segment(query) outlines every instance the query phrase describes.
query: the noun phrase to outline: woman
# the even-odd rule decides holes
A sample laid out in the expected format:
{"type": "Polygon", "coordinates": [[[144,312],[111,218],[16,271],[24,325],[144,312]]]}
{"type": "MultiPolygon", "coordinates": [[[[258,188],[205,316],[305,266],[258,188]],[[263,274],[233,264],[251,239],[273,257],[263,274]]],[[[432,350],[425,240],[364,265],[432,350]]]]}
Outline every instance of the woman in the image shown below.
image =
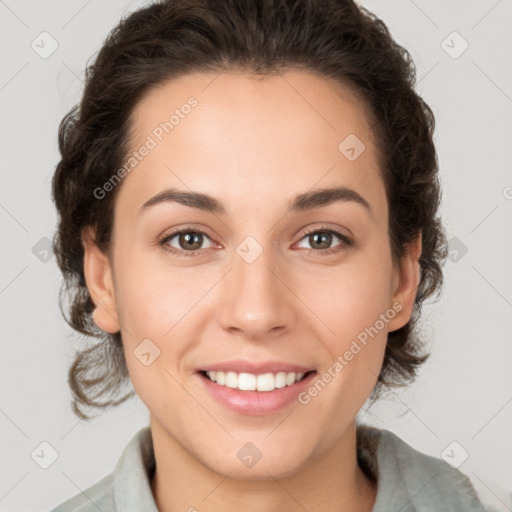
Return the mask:
{"type": "Polygon", "coordinates": [[[78,353],[69,375],[76,414],[86,420],[89,409],[114,406],[134,394],[121,394],[127,380],[149,410],[150,425],[138,432],[126,448],[113,473],[54,511],[300,510],[346,511],[483,510],[467,477],[443,461],[421,454],[390,432],[356,424],[356,416],[367,399],[376,400],[387,388],[408,384],[427,357],[414,330],[424,300],[440,290],[447,241],[437,212],[440,200],[432,111],[414,91],[415,71],[408,52],[394,42],[382,21],[350,1],[272,0],[166,0],[133,12],[114,29],[88,71],[82,101],[62,122],[58,140],[62,157],[54,176],[53,193],[60,219],[54,248],[71,297],[70,324],[79,332],[100,338],[98,345],[78,353]]]}

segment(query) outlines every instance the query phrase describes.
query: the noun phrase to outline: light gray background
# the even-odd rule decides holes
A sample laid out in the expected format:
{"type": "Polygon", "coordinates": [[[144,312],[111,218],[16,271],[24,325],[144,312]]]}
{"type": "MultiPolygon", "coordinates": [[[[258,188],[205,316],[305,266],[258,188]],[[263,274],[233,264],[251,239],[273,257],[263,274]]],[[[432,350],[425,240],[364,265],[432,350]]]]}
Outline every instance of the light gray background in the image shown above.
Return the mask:
{"type": "MultiPolygon", "coordinates": [[[[444,194],[442,213],[454,249],[445,269],[446,283],[440,301],[426,306],[422,326],[433,354],[415,385],[373,408],[361,419],[392,431],[419,450],[437,457],[454,440],[470,455],[459,469],[469,476],[484,501],[501,510],[512,510],[512,338],[512,241],[511,237],[512,185],[510,146],[512,141],[511,0],[397,0],[391,1],[365,0],[360,3],[382,17],[396,39],[410,51],[418,67],[419,91],[432,107],[437,119],[436,135],[444,194]],[[456,30],[470,45],[459,58],[452,58],[464,42],[452,34],[456,30]]],[[[1,50],[0,100],[1,112],[1,174],[0,212],[2,255],[0,270],[1,332],[1,384],[0,425],[2,433],[0,491],[1,511],[44,511],[83,490],[111,472],[125,445],[137,430],[149,422],[146,409],[137,398],[87,424],[72,415],[66,377],[76,339],[61,317],[56,300],[61,279],[53,257],[44,264],[44,237],[52,237],[57,219],[50,198],[50,180],[58,158],[57,129],[60,119],[79,99],[85,65],[122,14],[144,2],[84,0],[0,0],[1,50]],[[58,451],[58,459],[47,469],[40,468],[30,455],[44,440],[58,451]],[[59,43],[55,53],[44,59],[31,48],[32,41],[40,42],[44,30],[59,43]]],[[[455,455],[459,457],[462,449],[456,446],[455,455]]]]}

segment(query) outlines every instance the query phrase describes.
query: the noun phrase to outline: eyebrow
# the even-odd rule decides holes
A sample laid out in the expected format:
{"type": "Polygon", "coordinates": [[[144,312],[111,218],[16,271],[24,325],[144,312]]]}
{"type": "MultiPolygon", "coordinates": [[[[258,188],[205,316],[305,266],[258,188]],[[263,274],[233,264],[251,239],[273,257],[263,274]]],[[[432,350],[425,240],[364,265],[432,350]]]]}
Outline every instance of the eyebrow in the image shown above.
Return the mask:
{"type": "MultiPolygon", "coordinates": [[[[335,202],[353,202],[362,206],[372,215],[371,207],[367,200],[354,190],[343,186],[337,186],[339,187],[319,189],[300,194],[294,197],[288,204],[288,209],[292,212],[296,212],[305,211],[329,205],[335,202]]],[[[160,203],[175,202],[189,207],[198,209],[203,211],[221,215],[226,213],[225,207],[220,201],[213,197],[203,193],[173,189],[167,189],[154,196],[144,203],[139,211],[139,215],[149,208],[160,203]]]]}

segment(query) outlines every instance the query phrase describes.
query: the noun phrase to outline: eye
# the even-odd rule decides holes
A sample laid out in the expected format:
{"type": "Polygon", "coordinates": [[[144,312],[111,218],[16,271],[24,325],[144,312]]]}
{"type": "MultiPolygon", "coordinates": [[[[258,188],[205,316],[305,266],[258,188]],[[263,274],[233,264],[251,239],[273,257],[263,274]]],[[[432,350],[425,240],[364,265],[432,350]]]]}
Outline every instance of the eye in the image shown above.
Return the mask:
{"type": "MultiPolygon", "coordinates": [[[[210,237],[202,230],[189,228],[185,228],[165,235],[159,240],[159,244],[167,251],[181,257],[197,256],[204,251],[213,247],[213,243],[210,237]],[[209,241],[209,245],[203,246],[205,240],[209,241]]],[[[345,235],[328,227],[323,227],[307,232],[299,242],[299,248],[304,240],[311,245],[309,250],[306,246],[307,251],[316,255],[326,255],[340,252],[347,249],[353,245],[353,241],[345,235]],[[332,243],[336,241],[337,238],[340,242],[337,246],[331,247],[332,243]]]]}
{"type": "Polygon", "coordinates": [[[328,228],[320,228],[307,232],[306,234],[301,240],[300,244],[304,239],[310,244],[311,248],[308,252],[313,252],[317,254],[330,254],[339,252],[345,250],[353,244],[352,240],[345,235],[335,230],[328,228]],[[336,238],[342,242],[335,247],[331,249],[331,245],[336,238]]]}
{"type": "Polygon", "coordinates": [[[207,234],[200,230],[184,229],[164,236],[159,243],[169,252],[175,253],[180,256],[191,256],[195,255],[203,249],[207,249],[212,246],[211,241],[207,234]],[[210,245],[206,247],[201,248],[205,238],[210,240],[210,245]]]}

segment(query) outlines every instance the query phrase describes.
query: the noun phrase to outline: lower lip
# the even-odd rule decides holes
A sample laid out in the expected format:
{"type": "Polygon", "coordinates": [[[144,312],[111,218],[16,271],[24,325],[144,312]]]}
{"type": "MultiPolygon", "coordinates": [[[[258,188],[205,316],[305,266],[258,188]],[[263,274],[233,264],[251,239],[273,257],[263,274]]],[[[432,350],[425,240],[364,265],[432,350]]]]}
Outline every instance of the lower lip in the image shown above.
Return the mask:
{"type": "Polygon", "coordinates": [[[307,387],[317,372],[312,372],[307,375],[300,381],[292,385],[270,391],[263,392],[259,391],[244,391],[215,383],[199,372],[198,374],[206,388],[219,403],[228,408],[242,414],[251,415],[259,415],[273,413],[285,408],[297,400],[298,395],[307,387]]]}

